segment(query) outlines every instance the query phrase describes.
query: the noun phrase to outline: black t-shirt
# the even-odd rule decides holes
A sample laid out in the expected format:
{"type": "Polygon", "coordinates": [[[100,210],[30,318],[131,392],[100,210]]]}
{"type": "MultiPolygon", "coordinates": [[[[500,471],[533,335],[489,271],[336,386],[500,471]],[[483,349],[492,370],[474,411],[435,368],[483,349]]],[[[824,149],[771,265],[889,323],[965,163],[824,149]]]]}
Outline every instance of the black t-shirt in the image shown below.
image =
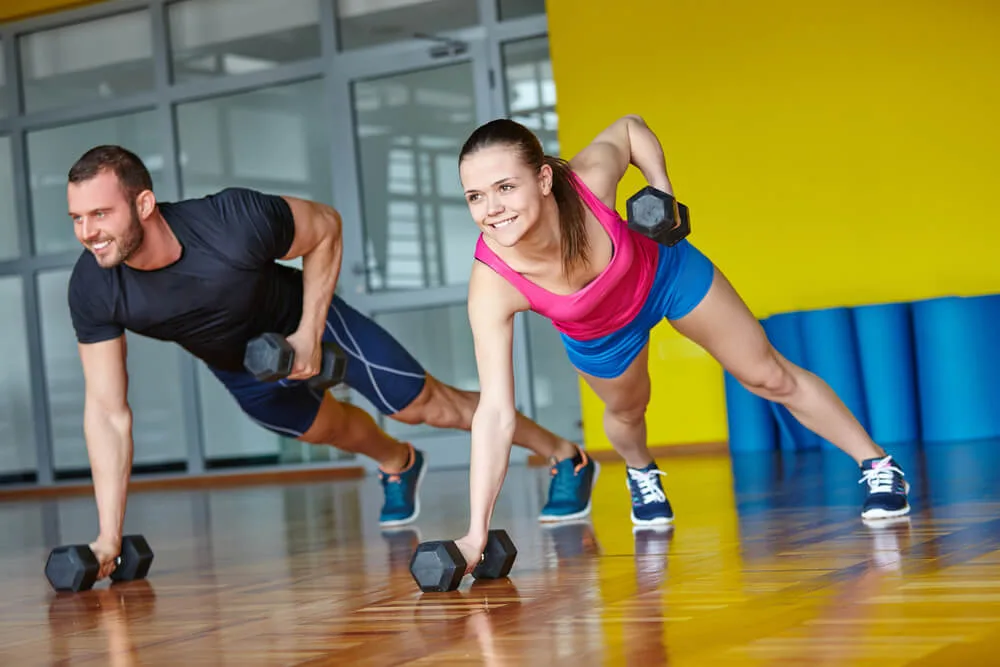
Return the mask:
{"type": "Polygon", "coordinates": [[[166,267],[149,271],[134,269],[122,264],[108,270],[100,267],[89,250],[85,250],[77,261],[69,281],[68,300],[76,336],[81,343],[93,343],[116,338],[128,330],[155,339],[175,342],[216,369],[242,371],[245,345],[253,337],[268,330],[288,335],[298,327],[302,306],[302,275],[300,270],[275,262],[289,250],[294,237],[294,222],[290,207],[283,198],[242,188],[230,188],[204,198],[159,203],[160,211],[183,248],[181,259],[166,267]]]}

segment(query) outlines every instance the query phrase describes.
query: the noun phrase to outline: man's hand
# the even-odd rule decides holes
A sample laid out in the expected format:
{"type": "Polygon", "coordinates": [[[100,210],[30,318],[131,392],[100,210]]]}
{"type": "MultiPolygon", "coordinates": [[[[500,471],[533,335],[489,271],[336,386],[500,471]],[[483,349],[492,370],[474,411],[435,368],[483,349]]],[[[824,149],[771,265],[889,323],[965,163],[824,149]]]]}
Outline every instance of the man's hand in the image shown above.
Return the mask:
{"type": "Polygon", "coordinates": [[[314,332],[300,329],[285,338],[294,351],[294,358],[291,372],[288,376],[288,380],[306,380],[318,374],[321,370],[322,358],[322,348],[321,341],[317,340],[314,332]]]}
{"type": "Polygon", "coordinates": [[[470,574],[480,562],[482,558],[486,543],[485,538],[477,538],[467,535],[455,541],[459,548],[467,565],[464,575],[470,574]]]}
{"type": "Polygon", "coordinates": [[[97,577],[97,582],[111,575],[117,566],[116,560],[120,554],[120,540],[112,540],[99,537],[96,541],[90,544],[90,548],[94,553],[99,563],[99,571],[97,577]]]}

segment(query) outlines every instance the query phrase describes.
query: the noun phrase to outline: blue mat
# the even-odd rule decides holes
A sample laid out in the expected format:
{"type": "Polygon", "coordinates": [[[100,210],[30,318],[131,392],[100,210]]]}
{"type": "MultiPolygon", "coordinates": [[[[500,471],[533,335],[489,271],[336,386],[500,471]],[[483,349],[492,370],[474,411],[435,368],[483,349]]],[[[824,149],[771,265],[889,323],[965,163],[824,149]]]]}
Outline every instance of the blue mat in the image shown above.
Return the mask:
{"type": "MultiPolygon", "coordinates": [[[[850,309],[842,307],[804,311],[799,316],[805,361],[804,367],[825,381],[867,431],[869,424],[864,388],[861,380],[857,349],[850,309]]],[[[831,442],[820,439],[821,444],[829,448],[836,448],[831,442]]]]}
{"type": "Polygon", "coordinates": [[[1000,436],[1000,384],[997,380],[996,326],[1000,320],[998,296],[992,295],[979,297],[944,297],[917,301],[912,304],[914,340],[922,436],[924,442],[956,441],[1000,436]]]}
{"type": "MultiPolygon", "coordinates": [[[[789,361],[803,367],[807,367],[805,352],[801,329],[801,312],[793,312],[774,315],[762,321],[764,329],[773,346],[789,361]]],[[[779,427],[779,445],[782,450],[814,449],[820,446],[820,438],[801,425],[788,411],[784,406],[776,403],[770,403],[779,427]]]]}
{"type": "Polygon", "coordinates": [[[870,434],[878,444],[913,442],[920,440],[920,425],[910,305],[904,302],[860,306],[852,309],[853,323],[857,342],[860,379],[864,389],[870,434]]]}
{"type": "Polygon", "coordinates": [[[731,452],[746,451],[773,451],[777,446],[777,428],[770,403],[745,389],[729,372],[724,372],[725,391],[729,438],[729,447],[731,452]]]}

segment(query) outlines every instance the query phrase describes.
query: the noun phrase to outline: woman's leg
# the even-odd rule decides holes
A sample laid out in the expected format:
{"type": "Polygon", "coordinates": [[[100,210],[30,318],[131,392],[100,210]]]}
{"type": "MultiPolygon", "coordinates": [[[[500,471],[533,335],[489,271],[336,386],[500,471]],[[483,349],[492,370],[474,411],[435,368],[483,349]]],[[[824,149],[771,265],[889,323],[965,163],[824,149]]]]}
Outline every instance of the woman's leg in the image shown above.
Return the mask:
{"type": "Polygon", "coordinates": [[[783,404],[807,428],[833,443],[852,457],[859,464],[868,459],[886,456],[885,452],[874,443],[862,426],[825,381],[784,358],[770,343],[761,325],[723,274],[716,269],[711,287],[702,302],[687,315],[671,323],[679,332],[704,348],[748,390],[768,400],[783,404]]]}
{"type": "Polygon", "coordinates": [[[758,396],[784,405],[799,422],[849,455],[858,463],[869,489],[862,513],[863,518],[887,518],[909,513],[907,498],[908,486],[898,465],[870,437],[858,421],[825,381],[784,358],[770,343],[762,327],[721,271],[715,269],[711,287],[701,303],[685,316],[670,322],[678,331],[707,350],[745,387],[758,396]]]}
{"type": "Polygon", "coordinates": [[[643,468],[654,460],[647,447],[647,436],[645,414],[650,398],[650,380],[648,370],[648,342],[623,373],[616,378],[598,378],[582,372],[580,374],[605,405],[604,420],[605,432],[615,449],[630,467],[643,468]]]}
{"type": "Polygon", "coordinates": [[[673,512],[659,478],[665,474],[659,470],[647,446],[646,411],[650,398],[650,380],[648,370],[648,342],[622,374],[614,378],[600,378],[579,372],[605,405],[604,420],[605,431],[614,448],[625,461],[628,486],[632,500],[632,521],[637,525],[654,525],[670,523],[673,519],[673,512]]]}

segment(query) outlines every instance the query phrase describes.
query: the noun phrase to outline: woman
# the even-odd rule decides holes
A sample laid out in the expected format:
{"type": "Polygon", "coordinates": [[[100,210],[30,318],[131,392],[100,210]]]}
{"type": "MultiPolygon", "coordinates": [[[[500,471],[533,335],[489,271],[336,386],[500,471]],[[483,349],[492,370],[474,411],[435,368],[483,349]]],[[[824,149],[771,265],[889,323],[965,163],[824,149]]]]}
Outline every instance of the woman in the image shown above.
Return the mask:
{"type": "MultiPolygon", "coordinates": [[[[647,448],[645,414],[649,402],[648,333],[662,318],[704,349],[749,390],[765,399],[783,404],[806,427],[835,444],[856,461],[869,488],[861,515],[866,519],[895,517],[909,513],[908,486],[897,463],[872,441],[868,434],[823,380],[784,359],[769,342],[761,326],[722,273],[686,239],[669,248],[629,229],[615,210],[617,187],[630,164],[635,165],[650,185],[673,195],[660,142],[642,118],[631,114],[614,122],[568,162],[544,154],[538,139],[526,127],[507,119],[494,120],[476,129],[464,145],[459,158],[460,174],[470,212],[481,231],[469,285],[469,310],[482,391],[472,426],[470,530],[459,544],[472,564],[484,546],[490,517],[507,469],[515,411],[512,364],[513,319],[516,312],[532,310],[551,319],[575,368],[605,405],[605,434],[625,461],[632,501],[632,520],[636,525],[669,524],[674,516],[660,480],[661,473],[647,448]]],[[[563,475],[562,488],[591,479],[593,462],[580,451],[573,465],[558,466],[553,475],[563,475]]]]}

